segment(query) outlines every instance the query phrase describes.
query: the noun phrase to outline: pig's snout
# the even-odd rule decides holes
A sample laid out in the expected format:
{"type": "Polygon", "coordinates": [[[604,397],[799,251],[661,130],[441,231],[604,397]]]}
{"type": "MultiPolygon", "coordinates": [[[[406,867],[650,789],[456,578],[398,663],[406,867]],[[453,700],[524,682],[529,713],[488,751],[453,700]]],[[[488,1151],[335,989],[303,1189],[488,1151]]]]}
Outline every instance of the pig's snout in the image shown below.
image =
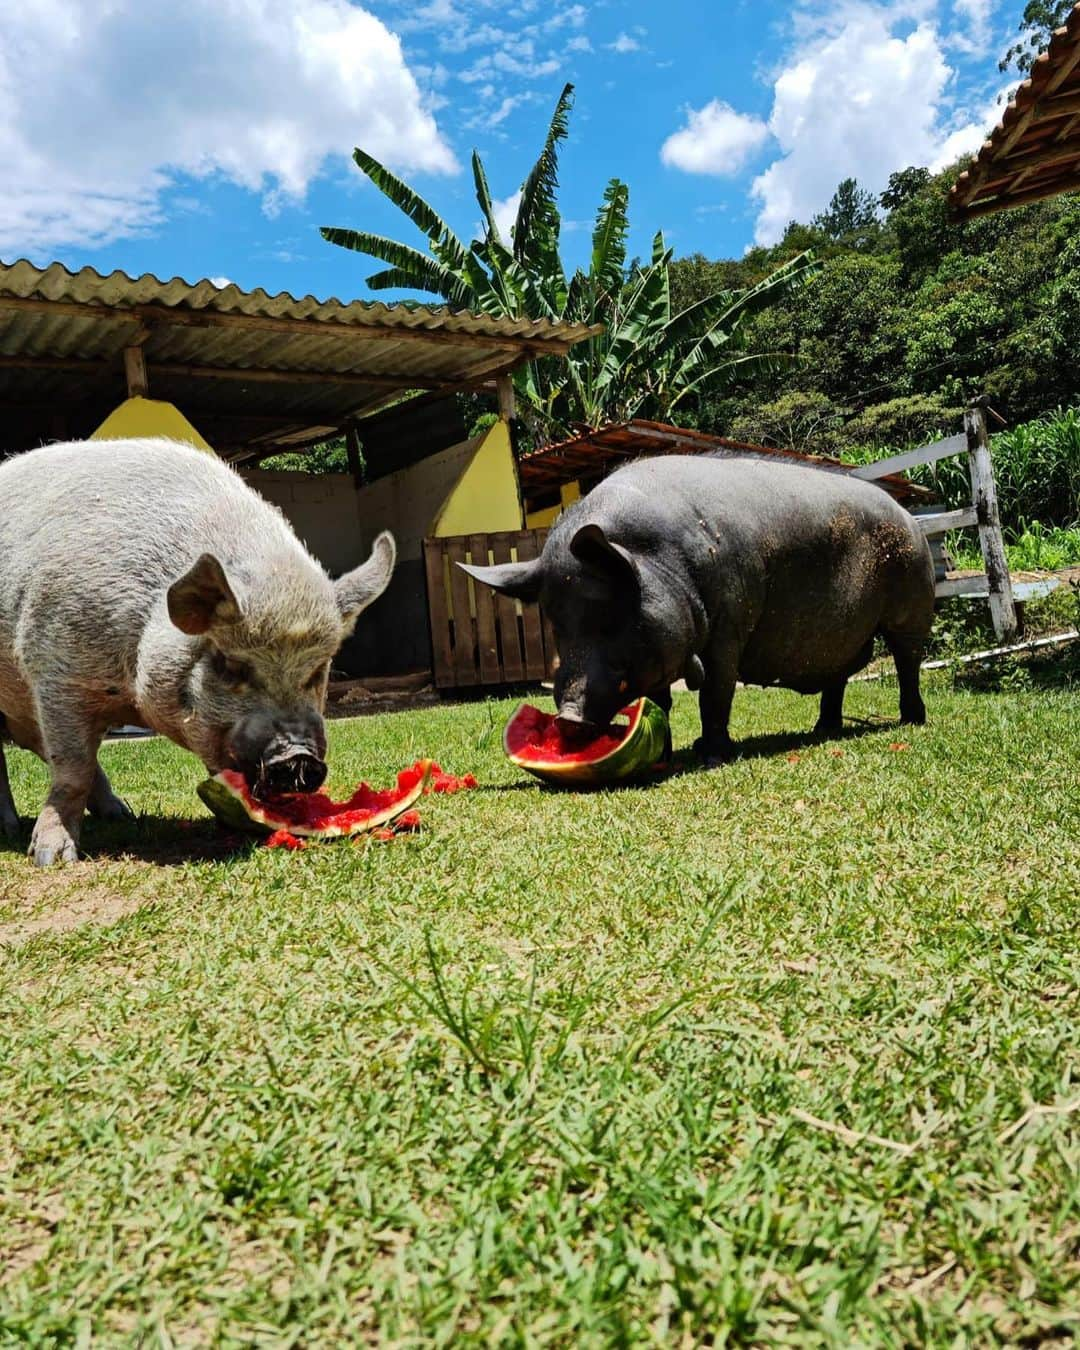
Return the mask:
{"type": "Polygon", "coordinates": [[[567,701],[559,705],[558,712],[559,720],[586,730],[595,728],[599,725],[585,716],[583,705],[578,702],[567,701]]]}
{"type": "Polygon", "coordinates": [[[287,793],[305,793],[317,791],[328,775],[325,760],[326,739],[321,719],[290,717],[281,719],[259,712],[248,716],[232,730],[227,742],[227,752],[234,766],[241,771],[256,796],[266,797],[287,793]]]}
{"type": "Polygon", "coordinates": [[[261,761],[255,784],[257,795],[278,795],[286,793],[314,793],[323,783],[327,775],[327,766],[324,761],[302,747],[290,746],[280,753],[261,761]]]}

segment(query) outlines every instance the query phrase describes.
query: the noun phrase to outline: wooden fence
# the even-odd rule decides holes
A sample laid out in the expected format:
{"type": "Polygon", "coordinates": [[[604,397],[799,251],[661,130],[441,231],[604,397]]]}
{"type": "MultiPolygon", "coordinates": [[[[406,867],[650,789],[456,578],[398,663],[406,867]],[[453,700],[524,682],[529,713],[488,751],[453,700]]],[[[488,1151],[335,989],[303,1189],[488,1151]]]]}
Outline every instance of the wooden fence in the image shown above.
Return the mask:
{"type": "Polygon", "coordinates": [[[551,677],[555,649],[551,632],[538,605],[516,602],[471,579],[456,563],[466,562],[478,565],[532,560],[540,554],[549,530],[539,529],[426,539],[423,544],[433,656],[434,681],[437,688],[463,688],[546,680],[551,677]]]}
{"type": "Polygon", "coordinates": [[[1002,642],[1015,642],[1021,622],[1016,603],[1023,599],[1023,588],[1013,588],[1005,552],[992,469],[985,406],[980,400],[965,413],[965,433],[853,470],[853,476],[869,480],[966,453],[972,490],[972,504],[955,510],[916,512],[922,531],[929,538],[937,572],[936,587],[937,598],[964,596],[987,598],[996,635],[1002,642]],[[946,579],[942,536],[950,530],[977,525],[985,571],[981,575],[946,579]]]}

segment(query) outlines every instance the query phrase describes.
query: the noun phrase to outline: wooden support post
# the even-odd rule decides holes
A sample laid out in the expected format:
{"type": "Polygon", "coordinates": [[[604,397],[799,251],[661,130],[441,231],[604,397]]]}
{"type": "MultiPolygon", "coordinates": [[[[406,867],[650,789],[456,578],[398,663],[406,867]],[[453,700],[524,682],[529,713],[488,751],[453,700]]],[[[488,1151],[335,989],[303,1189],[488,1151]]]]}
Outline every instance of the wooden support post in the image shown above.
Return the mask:
{"type": "Polygon", "coordinates": [[[345,431],[345,441],[347,461],[349,470],[353,477],[354,486],[357,490],[362,487],[364,474],[358,432],[355,422],[351,421],[346,424],[345,431]]]}
{"type": "Polygon", "coordinates": [[[515,418],[516,414],[515,392],[512,379],[509,375],[500,375],[496,382],[500,418],[509,423],[515,418]]]}
{"type": "Polygon", "coordinates": [[[972,493],[988,586],[990,611],[995,631],[1000,643],[1014,642],[1018,631],[1018,619],[1005,552],[993,475],[985,410],[980,400],[965,412],[965,422],[972,493]]]}
{"type": "Polygon", "coordinates": [[[124,347],[124,363],[128,397],[147,397],[149,385],[144,353],[141,345],[124,347]]]}

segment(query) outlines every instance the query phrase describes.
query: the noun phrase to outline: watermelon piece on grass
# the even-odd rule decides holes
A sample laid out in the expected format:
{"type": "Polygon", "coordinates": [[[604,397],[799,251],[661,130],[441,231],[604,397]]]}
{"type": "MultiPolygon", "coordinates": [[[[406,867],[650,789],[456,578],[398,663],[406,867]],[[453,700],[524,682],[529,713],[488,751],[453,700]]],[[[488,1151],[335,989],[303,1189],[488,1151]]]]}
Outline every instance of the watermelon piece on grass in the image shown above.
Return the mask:
{"type": "Polygon", "coordinates": [[[242,773],[228,769],[201,783],[197,790],[200,797],[215,816],[229,828],[273,836],[285,834],[299,838],[330,838],[367,833],[384,827],[414,807],[429,786],[434,767],[431,760],[421,760],[399,773],[395,788],[379,791],[362,783],[348,800],[335,803],[326,793],[284,794],[264,800],[254,797],[242,773]]]}
{"type": "Polygon", "coordinates": [[[522,705],[510,720],[504,732],[504,751],[513,763],[550,783],[573,786],[594,785],[622,781],[647,773],[665,754],[668,726],[667,717],[660,707],[647,698],[641,698],[616,715],[617,719],[595,736],[584,738],[579,728],[531,705],[522,705]]]}

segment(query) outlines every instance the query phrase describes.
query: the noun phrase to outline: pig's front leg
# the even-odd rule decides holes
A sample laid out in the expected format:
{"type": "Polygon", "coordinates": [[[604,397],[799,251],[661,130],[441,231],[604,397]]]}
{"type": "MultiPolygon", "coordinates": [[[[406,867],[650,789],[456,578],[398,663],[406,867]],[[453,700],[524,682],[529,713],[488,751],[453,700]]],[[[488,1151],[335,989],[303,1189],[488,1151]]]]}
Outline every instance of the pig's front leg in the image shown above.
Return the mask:
{"type": "Polygon", "coordinates": [[[738,650],[726,643],[717,643],[707,652],[704,664],[704,679],[700,694],[702,736],[693,746],[707,767],[716,767],[734,758],[735,747],[729,733],[729,720],[737,680],[738,666],[738,650]]]}
{"type": "Polygon", "coordinates": [[[20,827],[18,816],[10,786],[2,741],[0,743],[0,835],[13,839],[17,837],[20,827]]]}
{"type": "Polygon", "coordinates": [[[51,770],[51,786],[45,805],[35,823],[28,853],[37,867],[46,867],[55,863],[77,861],[80,827],[98,771],[96,756],[102,732],[70,696],[65,704],[63,693],[51,690],[38,692],[38,717],[46,760],[51,770]]]}
{"type": "Polygon", "coordinates": [[[134,813],[128,805],[115,794],[103,769],[98,764],[88,800],[88,809],[96,818],[106,821],[116,821],[131,820],[135,818],[134,813]]]}

